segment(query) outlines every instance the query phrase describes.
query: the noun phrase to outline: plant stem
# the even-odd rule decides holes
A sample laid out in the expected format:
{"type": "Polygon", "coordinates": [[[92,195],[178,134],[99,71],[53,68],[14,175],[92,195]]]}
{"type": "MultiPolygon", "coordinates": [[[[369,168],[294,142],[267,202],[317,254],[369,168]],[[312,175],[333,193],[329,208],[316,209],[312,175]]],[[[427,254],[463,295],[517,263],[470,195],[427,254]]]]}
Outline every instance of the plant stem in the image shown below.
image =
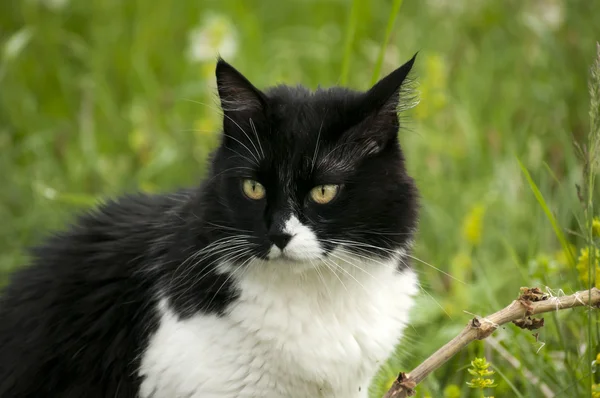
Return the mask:
{"type": "Polygon", "coordinates": [[[342,85],[346,84],[348,79],[350,62],[356,29],[358,22],[358,16],[359,0],[353,0],[352,3],[349,19],[345,36],[344,51],[340,81],[342,85]]]}
{"type": "Polygon", "coordinates": [[[506,323],[522,319],[528,316],[554,311],[563,310],[583,306],[597,307],[600,303],[600,289],[593,288],[588,291],[580,291],[568,296],[556,297],[543,297],[538,301],[532,302],[523,295],[501,310],[483,318],[474,318],[469,323],[456,337],[442,347],[409,373],[401,373],[383,398],[402,398],[414,395],[416,385],[432,372],[436,370],[449,360],[463,348],[475,340],[482,340],[491,335],[497,328],[506,323]]]}
{"type": "Polygon", "coordinates": [[[385,35],[384,40],[380,48],[378,56],[373,74],[371,81],[371,85],[374,85],[377,81],[381,72],[382,66],[385,55],[385,51],[389,42],[393,29],[397,15],[398,15],[403,2],[403,0],[394,0],[389,18],[387,23],[385,35]]]}
{"type": "MultiPolygon", "coordinates": [[[[596,248],[594,242],[593,224],[594,214],[593,199],[596,171],[598,151],[600,146],[600,44],[597,43],[597,56],[590,70],[589,90],[590,94],[590,131],[587,146],[587,150],[583,153],[586,157],[584,164],[584,175],[586,179],[587,202],[586,211],[588,250],[588,265],[589,287],[595,286],[596,278],[596,248]]],[[[594,359],[594,347],[592,314],[590,310],[588,314],[588,356],[590,395],[592,394],[591,390],[594,383],[594,372],[592,372],[592,363],[594,359]]]]}

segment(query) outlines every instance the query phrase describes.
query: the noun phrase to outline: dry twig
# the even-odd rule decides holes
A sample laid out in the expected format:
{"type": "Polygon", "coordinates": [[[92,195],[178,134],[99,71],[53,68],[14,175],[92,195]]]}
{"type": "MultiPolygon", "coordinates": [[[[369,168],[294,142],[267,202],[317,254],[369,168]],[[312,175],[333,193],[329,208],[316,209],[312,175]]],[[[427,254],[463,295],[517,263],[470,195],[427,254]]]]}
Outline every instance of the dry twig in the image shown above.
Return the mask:
{"type": "Polygon", "coordinates": [[[596,288],[587,291],[580,291],[568,296],[556,297],[550,297],[537,288],[522,288],[520,296],[509,305],[501,310],[484,318],[473,318],[460,334],[442,347],[409,373],[402,372],[383,398],[402,398],[414,395],[416,385],[432,372],[440,367],[467,345],[473,341],[487,338],[500,326],[513,321],[517,326],[530,329],[543,326],[543,321],[531,318],[532,315],[561,310],[582,306],[589,306],[598,307],[600,303],[600,290],[596,288]]]}

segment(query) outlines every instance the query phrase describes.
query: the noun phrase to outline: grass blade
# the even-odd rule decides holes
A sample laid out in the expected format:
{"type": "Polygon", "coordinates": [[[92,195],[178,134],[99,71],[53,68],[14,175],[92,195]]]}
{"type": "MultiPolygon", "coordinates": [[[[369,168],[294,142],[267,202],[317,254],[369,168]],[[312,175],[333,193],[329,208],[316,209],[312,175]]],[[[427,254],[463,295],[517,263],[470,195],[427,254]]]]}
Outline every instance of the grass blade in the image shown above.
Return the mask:
{"type": "Polygon", "coordinates": [[[554,231],[569,260],[570,265],[574,268],[575,266],[575,258],[567,241],[556,219],[549,208],[541,192],[528,171],[519,159],[517,159],[520,167],[525,177],[539,204],[542,208],[551,224],[554,231]]]}
{"type": "Polygon", "coordinates": [[[350,61],[352,53],[352,49],[354,41],[356,30],[358,24],[359,14],[358,10],[359,6],[359,0],[353,0],[352,3],[349,20],[347,26],[344,43],[344,53],[343,57],[341,74],[340,79],[340,84],[343,85],[347,83],[349,72],[350,61]]]}
{"type": "Polygon", "coordinates": [[[381,72],[382,67],[386,49],[390,39],[393,29],[397,15],[398,15],[403,2],[403,0],[394,0],[389,18],[387,24],[384,40],[380,48],[380,49],[371,81],[371,85],[374,85],[377,81],[381,72]]]}

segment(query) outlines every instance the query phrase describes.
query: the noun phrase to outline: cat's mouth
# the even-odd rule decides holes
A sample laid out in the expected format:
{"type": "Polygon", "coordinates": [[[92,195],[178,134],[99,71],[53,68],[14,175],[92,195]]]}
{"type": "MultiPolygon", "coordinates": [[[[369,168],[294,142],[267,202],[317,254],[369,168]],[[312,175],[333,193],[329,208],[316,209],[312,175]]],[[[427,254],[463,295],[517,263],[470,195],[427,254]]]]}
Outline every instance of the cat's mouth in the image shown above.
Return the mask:
{"type": "Polygon", "coordinates": [[[287,247],[282,250],[277,247],[274,244],[270,249],[267,255],[267,260],[273,260],[293,263],[304,262],[309,262],[314,260],[318,260],[321,256],[321,252],[317,253],[312,250],[302,250],[302,248],[297,248],[287,247]]]}

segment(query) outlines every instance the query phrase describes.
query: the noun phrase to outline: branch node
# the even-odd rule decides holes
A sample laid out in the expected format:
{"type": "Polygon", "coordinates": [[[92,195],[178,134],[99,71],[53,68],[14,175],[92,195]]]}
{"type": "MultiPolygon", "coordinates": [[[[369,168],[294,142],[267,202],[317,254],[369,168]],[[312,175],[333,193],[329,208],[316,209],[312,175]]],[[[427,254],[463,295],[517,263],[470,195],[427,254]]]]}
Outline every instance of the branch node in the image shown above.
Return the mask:
{"type": "Polygon", "coordinates": [[[532,302],[528,300],[521,298],[520,297],[517,301],[525,308],[526,312],[525,311],[525,316],[532,315],[533,313],[533,309],[532,302]]]}
{"type": "Polygon", "coordinates": [[[400,386],[405,389],[407,396],[411,396],[415,395],[415,390],[417,383],[410,378],[410,374],[404,373],[405,372],[400,372],[397,378],[397,380],[400,386]]]}
{"type": "MultiPolygon", "coordinates": [[[[594,287],[589,290],[576,292],[568,296],[560,289],[556,294],[547,287],[548,293],[544,293],[538,288],[522,288],[519,297],[504,308],[486,317],[471,314],[473,317],[462,331],[457,336],[442,347],[409,373],[400,373],[392,386],[383,398],[403,398],[415,395],[416,386],[428,375],[440,367],[467,345],[477,339],[485,339],[501,326],[512,321],[517,326],[529,330],[535,330],[544,326],[544,318],[532,318],[531,315],[584,306],[594,308],[600,308],[600,290],[594,287]]],[[[538,333],[532,334],[539,343],[538,333]]],[[[546,344],[542,342],[537,352],[546,344]]]]}
{"type": "Polygon", "coordinates": [[[525,318],[512,321],[516,326],[522,329],[533,330],[539,329],[540,328],[544,326],[544,318],[538,318],[540,319],[528,317],[525,318]]]}
{"type": "Polygon", "coordinates": [[[525,287],[521,287],[520,290],[521,293],[518,298],[520,300],[524,300],[530,302],[535,302],[542,301],[548,299],[549,295],[544,293],[540,288],[536,287],[531,288],[525,287]]]}

